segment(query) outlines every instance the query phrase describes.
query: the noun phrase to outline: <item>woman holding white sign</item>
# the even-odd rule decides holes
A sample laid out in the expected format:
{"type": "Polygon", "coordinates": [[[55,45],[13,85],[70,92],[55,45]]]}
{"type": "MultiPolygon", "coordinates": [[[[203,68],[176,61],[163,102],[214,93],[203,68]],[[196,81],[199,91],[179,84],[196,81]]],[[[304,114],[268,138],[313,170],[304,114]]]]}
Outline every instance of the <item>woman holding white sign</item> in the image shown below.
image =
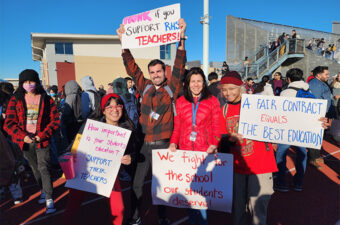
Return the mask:
{"type": "MultiPolygon", "coordinates": [[[[174,119],[174,128],[170,142],[169,150],[176,151],[177,148],[183,150],[201,151],[209,153],[209,154],[217,152],[217,147],[219,140],[219,104],[218,99],[209,92],[203,71],[197,67],[190,69],[184,81],[184,95],[177,100],[176,107],[177,114],[174,119]]],[[[207,214],[206,210],[199,210],[189,209],[189,220],[190,224],[195,224],[199,214],[199,225],[208,225],[207,214]]]]}
{"type": "Polygon", "coordinates": [[[220,134],[226,134],[225,138],[230,142],[230,151],[234,156],[234,168],[233,191],[233,206],[232,211],[233,221],[233,225],[239,225],[248,224],[247,207],[252,212],[250,212],[253,217],[253,224],[266,224],[267,208],[270,198],[273,192],[273,186],[272,173],[277,171],[276,161],[275,161],[273,149],[270,143],[266,143],[243,138],[238,132],[239,121],[241,105],[241,97],[245,90],[241,77],[236,71],[231,71],[226,73],[220,82],[221,92],[228,102],[221,108],[220,117],[220,134]]]}
{"type": "MultiPolygon", "coordinates": [[[[102,112],[104,116],[100,121],[104,122],[108,124],[120,127],[131,130],[133,132],[128,143],[125,153],[120,162],[124,165],[130,165],[135,158],[135,149],[137,149],[137,138],[134,127],[133,123],[129,118],[125,109],[124,108],[124,104],[121,98],[116,94],[111,93],[103,97],[101,104],[102,112]]],[[[109,201],[111,212],[113,225],[121,225],[123,221],[124,206],[123,202],[122,195],[119,178],[117,177],[115,181],[113,189],[111,193],[109,201]]],[[[85,195],[84,191],[74,189],[70,189],[69,200],[65,212],[63,222],[62,224],[74,224],[76,212],[80,207],[83,199],[85,195]]],[[[85,122],[78,132],[77,136],[83,133],[85,122]]]]}

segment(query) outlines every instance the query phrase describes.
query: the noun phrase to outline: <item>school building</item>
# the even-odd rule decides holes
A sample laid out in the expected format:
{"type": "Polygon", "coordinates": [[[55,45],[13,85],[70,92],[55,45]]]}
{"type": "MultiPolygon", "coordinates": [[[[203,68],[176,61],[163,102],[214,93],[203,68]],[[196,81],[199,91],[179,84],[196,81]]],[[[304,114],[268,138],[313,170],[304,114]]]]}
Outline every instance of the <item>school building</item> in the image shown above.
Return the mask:
{"type": "MultiPolygon", "coordinates": [[[[31,33],[32,57],[34,61],[40,61],[41,74],[41,78],[44,85],[57,85],[60,89],[68,80],[76,80],[79,84],[82,77],[88,75],[92,76],[96,86],[104,85],[104,88],[115,79],[119,77],[127,77],[126,72],[121,55],[122,51],[118,35],[71,34],[38,33],[31,33]]],[[[161,46],[136,49],[131,49],[132,54],[146,77],[149,77],[147,66],[151,59],[161,59],[166,65],[166,73],[167,77],[171,76],[171,69],[173,65],[176,53],[176,43],[161,46]]]]}

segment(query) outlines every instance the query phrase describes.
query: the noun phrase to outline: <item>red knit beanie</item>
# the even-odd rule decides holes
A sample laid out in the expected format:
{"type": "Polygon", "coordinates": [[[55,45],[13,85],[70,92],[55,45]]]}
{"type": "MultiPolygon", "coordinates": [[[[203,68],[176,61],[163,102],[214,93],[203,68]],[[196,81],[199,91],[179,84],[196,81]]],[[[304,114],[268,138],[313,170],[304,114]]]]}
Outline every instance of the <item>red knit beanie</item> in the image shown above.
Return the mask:
{"type": "Polygon", "coordinates": [[[226,71],[224,75],[220,81],[220,85],[225,84],[233,84],[239,86],[240,86],[244,83],[243,82],[239,73],[235,71],[226,71]]]}
{"type": "Polygon", "coordinates": [[[121,99],[120,96],[114,93],[110,93],[112,94],[108,94],[103,97],[101,101],[101,108],[102,112],[104,111],[104,107],[108,100],[113,97],[120,99],[121,99]]]}

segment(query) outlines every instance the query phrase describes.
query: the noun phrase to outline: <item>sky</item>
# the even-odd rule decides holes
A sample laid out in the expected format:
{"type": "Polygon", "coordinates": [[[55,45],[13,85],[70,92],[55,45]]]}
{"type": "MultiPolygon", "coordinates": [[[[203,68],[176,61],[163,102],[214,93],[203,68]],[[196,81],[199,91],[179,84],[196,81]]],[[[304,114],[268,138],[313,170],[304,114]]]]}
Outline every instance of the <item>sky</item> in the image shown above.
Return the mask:
{"type": "MultiPolygon", "coordinates": [[[[17,78],[20,72],[25,69],[30,68],[40,72],[40,65],[38,61],[32,61],[30,32],[40,33],[100,34],[115,35],[118,27],[124,17],[132,15],[149,10],[177,3],[181,3],[181,16],[187,23],[187,37],[186,46],[188,61],[202,60],[203,52],[203,26],[199,23],[203,13],[203,0],[129,0],[123,1],[111,0],[12,0],[0,0],[0,78],[17,78]]],[[[250,19],[306,28],[328,32],[332,32],[332,21],[340,21],[340,0],[327,0],[323,1],[309,0],[288,0],[284,1],[252,0],[235,1],[225,0],[210,0],[209,5],[210,22],[209,53],[209,61],[224,61],[226,45],[226,15],[250,19]]]]}

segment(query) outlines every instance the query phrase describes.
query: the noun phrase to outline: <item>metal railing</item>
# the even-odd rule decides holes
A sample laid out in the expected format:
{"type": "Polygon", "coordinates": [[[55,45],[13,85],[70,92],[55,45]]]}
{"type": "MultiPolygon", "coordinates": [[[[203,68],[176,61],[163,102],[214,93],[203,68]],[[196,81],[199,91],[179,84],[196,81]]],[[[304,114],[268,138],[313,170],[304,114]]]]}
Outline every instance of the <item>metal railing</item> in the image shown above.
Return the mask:
{"type": "Polygon", "coordinates": [[[256,56],[254,62],[250,63],[245,66],[242,65],[243,68],[237,71],[242,75],[243,78],[252,77],[259,78],[261,77],[274,66],[278,66],[279,61],[284,58],[288,58],[287,55],[294,54],[304,54],[305,48],[305,39],[289,39],[286,40],[274,50],[270,52],[269,51],[268,47],[265,47],[256,52],[256,56]]]}

